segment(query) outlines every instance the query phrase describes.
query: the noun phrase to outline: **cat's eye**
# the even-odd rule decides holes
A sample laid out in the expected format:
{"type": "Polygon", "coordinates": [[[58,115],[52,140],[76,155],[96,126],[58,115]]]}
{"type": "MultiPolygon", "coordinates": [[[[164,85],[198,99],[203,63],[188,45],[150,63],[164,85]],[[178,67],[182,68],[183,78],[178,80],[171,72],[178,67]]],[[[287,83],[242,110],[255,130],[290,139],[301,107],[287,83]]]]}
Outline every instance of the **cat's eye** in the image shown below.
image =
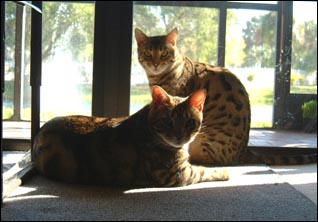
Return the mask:
{"type": "Polygon", "coordinates": [[[186,127],[190,129],[190,128],[194,128],[196,125],[196,121],[193,119],[189,119],[186,123],[186,127]]]}
{"type": "Polygon", "coordinates": [[[166,127],[171,128],[173,127],[173,123],[171,119],[169,118],[163,118],[159,121],[166,127]]]}
{"type": "Polygon", "coordinates": [[[161,57],[165,57],[168,56],[168,53],[166,50],[162,51],[161,56],[161,57]]]}
{"type": "Polygon", "coordinates": [[[150,51],[144,51],[144,56],[149,57],[153,56],[152,55],[150,51]]]}

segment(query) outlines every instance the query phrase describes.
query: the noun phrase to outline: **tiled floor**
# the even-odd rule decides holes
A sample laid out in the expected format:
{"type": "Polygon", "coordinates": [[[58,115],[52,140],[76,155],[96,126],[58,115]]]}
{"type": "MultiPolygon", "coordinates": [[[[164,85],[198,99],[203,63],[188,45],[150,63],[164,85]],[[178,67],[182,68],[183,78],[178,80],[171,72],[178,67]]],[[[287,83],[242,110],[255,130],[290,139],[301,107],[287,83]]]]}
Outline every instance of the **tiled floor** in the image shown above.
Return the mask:
{"type": "Polygon", "coordinates": [[[270,130],[259,130],[253,129],[250,131],[250,135],[249,146],[262,146],[285,147],[291,147],[312,148],[317,148],[317,133],[305,133],[297,131],[292,131],[270,130]]]}

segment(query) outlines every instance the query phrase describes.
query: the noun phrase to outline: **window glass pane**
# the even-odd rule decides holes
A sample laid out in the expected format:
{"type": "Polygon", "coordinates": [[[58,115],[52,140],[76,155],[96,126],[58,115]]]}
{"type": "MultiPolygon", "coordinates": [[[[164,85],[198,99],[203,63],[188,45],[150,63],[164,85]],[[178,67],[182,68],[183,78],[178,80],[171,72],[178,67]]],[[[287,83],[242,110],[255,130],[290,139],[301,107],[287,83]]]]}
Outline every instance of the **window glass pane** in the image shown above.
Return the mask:
{"type": "MultiPolygon", "coordinates": [[[[41,108],[41,121],[46,121],[55,116],[76,114],[91,115],[93,47],[94,19],[94,2],[88,3],[48,2],[43,2],[42,65],[41,108]]],[[[25,13],[16,19],[16,7],[21,7],[12,2],[6,2],[6,36],[5,89],[3,107],[3,114],[4,119],[19,120],[31,120],[31,98],[30,75],[30,51],[31,11],[29,7],[25,7],[25,13]],[[16,51],[22,54],[19,58],[15,52],[17,47],[21,47],[16,51]],[[19,23],[24,27],[16,31],[19,23]],[[16,78],[16,88],[13,86],[16,78]],[[21,87],[21,92],[18,92],[19,86],[21,87]]]]}
{"type": "Polygon", "coordinates": [[[5,31],[6,35],[5,42],[5,71],[4,69],[5,75],[5,90],[3,94],[3,102],[2,107],[3,119],[10,119],[13,115],[13,109],[14,87],[14,83],[15,55],[15,49],[16,17],[16,4],[12,2],[6,1],[5,22],[5,31]]]}
{"type": "Polygon", "coordinates": [[[300,94],[317,94],[317,2],[294,1],[293,4],[293,26],[292,49],[292,60],[291,81],[291,85],[290,92],[300,94]]]}
{"type": "Polygon", "coordinates": [[[94,21],[94,4],[90,3],[43,2],[43,15],[42,58],[42,75],[41,98],[41,121],[46,121],[55,116],[76,114],[91,115],[92,77],[93,45],[94,21]]]}
{"type": "Polygon", "coordinates": [[[13,121],[19,121],[23,118],[25,113],[30,113],[30,106],[31,102],[30,95],[31,91],[29,79],[30,77],[29,71],[30,63],[30,29],[31,9],[28,7],[24,7],[13,2],[6,2],[6,25],[5,30],[6,34],[5,43],[5,89],[3,107],[3,118],[13,121]]]}
{"type": "Polygon", "coordinates": [[[227,26],[225,66],[228,68],[238,76],[247,90],[249,94],[251,105],[251,127],[272,127],[273,109],[275,62],[276,30],[276,12],[257,10],[233,9],[228,10],[227,26]]]}
{"type": "MultiPolygon", "coordinates": [[[[171,31],[173,28],[178,27],[179,34],[177,42],[180,51],[181,51],[190,58],[195,61],[205,62],[216,65],[217,57],[218,10],[219,9],[188,7],[166,6],[158,6],[134,5],[133,28],[137,27],[149,36],[158,35],[163,35],[171,31]]],[[[146,103],[150,101],[150,95],[147,78],[145,73],[138,61],[137,48],[135,39],[133,39],[132,52],[131,87],[130,110],[131,114],[143,107],[146,103]]]]}

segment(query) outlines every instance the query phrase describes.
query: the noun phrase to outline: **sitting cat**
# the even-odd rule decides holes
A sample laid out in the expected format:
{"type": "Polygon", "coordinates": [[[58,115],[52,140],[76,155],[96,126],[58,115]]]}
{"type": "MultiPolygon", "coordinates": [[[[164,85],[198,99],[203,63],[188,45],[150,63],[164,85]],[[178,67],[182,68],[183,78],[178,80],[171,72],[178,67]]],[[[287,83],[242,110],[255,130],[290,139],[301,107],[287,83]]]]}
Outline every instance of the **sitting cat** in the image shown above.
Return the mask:
{"type": "Polygon", "coordinates": [[[317,162],[317,155],[286,156],[272,155],[261,156],[261,154],[255,155],[256,153],[252,150],[247,148],[249,136],[251,116],[249,96],[245,88],[238,78],[227,69],[220,67],[193,61],[189,58],[178,51],[177,44],[178,31],[176,28],[166,35],[158,36],[148,36],[136,27],[135,32],[135,36],[138,47],[138,60],[146,72],[150,87],[154,85],[159,85],[170,94],[174,96],[187,96],[199,89],[203,88],[207,90],[207,95],[203,112],[204,117],[201,130],[199,134],[189,146],[190,162],[198,164],[205,164],[210,166],[264,163],[277,165],[286,164],[299,164],[304,163],[317,162]]]}
{"type": "Polygon", "coordinates": [[[199,90],[185,98],[169,96],[160,86],[152,86],[152,102],[136,113],[128,118],[112,119],[82,116],[57,117],[44,124],[35,138],[33,150],[33,157],[36,169],[43,175],[55,180],[71,183],[136,187],[147,186],[157,186],[161,187],[182,186],[206,181],[227,180],[229,176],[225,170],[191,165],[188,161],[188,145],[196,136],[200,130],[203,116],[202,110],[206,96],[206,90],[199,90]]]}

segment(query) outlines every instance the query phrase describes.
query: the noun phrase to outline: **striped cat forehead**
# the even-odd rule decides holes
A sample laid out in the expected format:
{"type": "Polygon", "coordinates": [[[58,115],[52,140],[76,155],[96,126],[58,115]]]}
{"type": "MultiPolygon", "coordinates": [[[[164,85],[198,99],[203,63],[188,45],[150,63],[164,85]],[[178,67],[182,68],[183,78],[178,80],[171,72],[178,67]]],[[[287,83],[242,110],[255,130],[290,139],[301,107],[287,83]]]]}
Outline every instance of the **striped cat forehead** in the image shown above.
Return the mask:
{"type": "Polygon", "coordinates": [[[187,97],[182,97],[174,96],[172,97],[174,104],[178,104],[183,102],[189,98],[187,97]]]}
{"type": "Polygon", "coordinates": [[[135,28],[135,37],[138,38],[153,37],[165,37],[170,35],[173,36],[177,36],[178,34],[178,29],[176,26],[174,29],[165,35],[160,35],[162,36],[156,35],[154,35],[150,36],[146,34],[141,30],[137,28],[135,28]]]}
{"type": "Polygon", "coordinates": [[[165,36],[155,36],[153,37],[148,37],[148,39],[146,41],[142,42],[142,44],[144,48],[153,49],[158,49],[162,50],[168,48],[169,48],[169,44],[172,44],[168,41],[167,41],[165,36]]]}
{"type": "Polygon", "coordinates": [[[175,28],[170,32],[166,35],[147,36],[144,32],[137,28],[135,28],[135,36],[138,46],[139,46],[146,43],[154,45],[160,45],[164,44],[169,43],[174,46],[175,46],[178,34],[178,30],[179,29],[175,28]]]}

